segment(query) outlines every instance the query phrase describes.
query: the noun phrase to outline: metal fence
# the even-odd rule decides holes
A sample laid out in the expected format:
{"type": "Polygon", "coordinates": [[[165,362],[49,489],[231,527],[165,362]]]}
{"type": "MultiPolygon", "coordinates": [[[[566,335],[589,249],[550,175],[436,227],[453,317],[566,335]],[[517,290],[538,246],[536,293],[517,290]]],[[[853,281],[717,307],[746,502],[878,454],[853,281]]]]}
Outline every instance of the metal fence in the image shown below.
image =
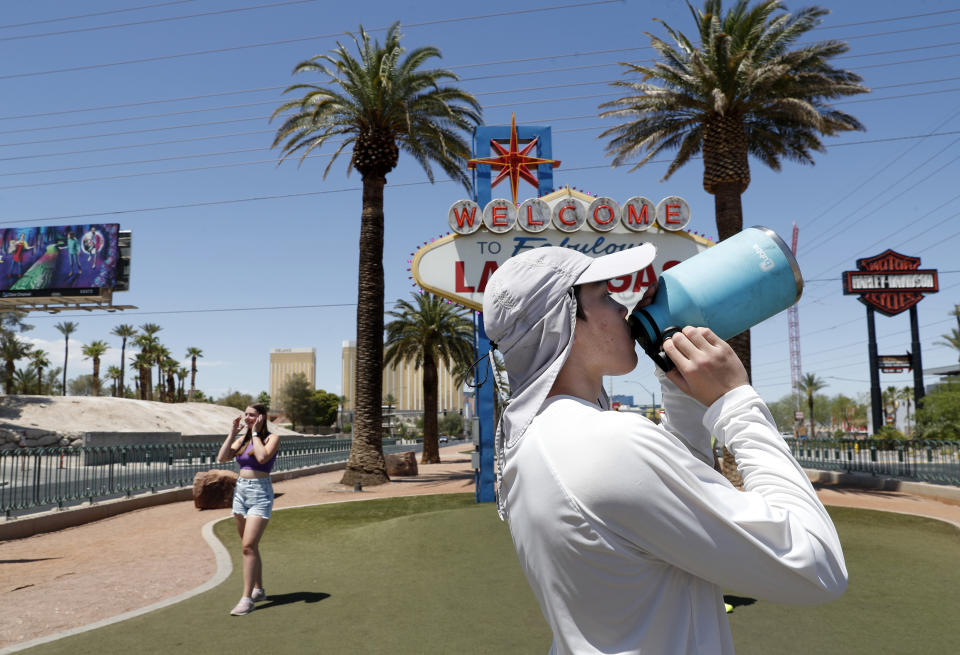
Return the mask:
{"type": "MultiPolygon", "coordinates": [[[[24,448],[0,451],[0,511],[7,517],[113,498],[128,497],[141,493],[191,486],[196,473],[213,469],[237,470],[235,460],[219,464],[216,460],[220,443],[187,443],[183,444],[151,444],[109,447],[69,447],[24,448]]],[[[348,460],[351,439],[309,438],[289,438],[282,442],[273,469],[275,473],[348,460]]],[[[417,448],[401,444],[395,439],[383,439],[383,449],[386,454],[417,448]]]]}
{"type": "Polygon", "coordinates": [[[802,466],[809,468],[850,472],[862,472],[885,477],[942,484],[960,485],[960,441],[882,440],[873,439],[853,440],[785,439],[793,455],[802,466]]]}

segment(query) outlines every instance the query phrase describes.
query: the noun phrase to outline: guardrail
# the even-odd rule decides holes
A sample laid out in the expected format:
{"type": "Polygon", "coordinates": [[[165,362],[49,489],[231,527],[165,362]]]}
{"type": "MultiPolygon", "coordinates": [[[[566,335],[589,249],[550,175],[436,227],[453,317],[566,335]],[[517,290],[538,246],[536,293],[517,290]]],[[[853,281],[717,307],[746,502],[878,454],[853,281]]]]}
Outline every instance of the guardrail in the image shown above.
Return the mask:
{"type": "Polygon", "coordinates": [[[861,472],[894,478],[960,486],[960,441],[884,440],[873,439],[851,440],[785,439],[793,455],[802,466],[809,468],[850,472],[861,472]]]}
{"type": "MultiPolygon", "coordinates": [[[[19,515],[78,504],[168,489],[191,486],[196,473],[212,469],[238,470],[235,461],[218,463],[216,459],[220,443],[187,443],[183,444],[148,444],[132,446],[116,446],[24,448],[0,451],[0,510],[8,519],[19,515]]],[[[289,438],[282,441],[273,470],[279,472],[345,461],[349,458],[351,439],[307,438],[289,438]]],[[[408,451],[412,446],[400,444],[397,439],[383,439],[384,453],[408,451]]]]}

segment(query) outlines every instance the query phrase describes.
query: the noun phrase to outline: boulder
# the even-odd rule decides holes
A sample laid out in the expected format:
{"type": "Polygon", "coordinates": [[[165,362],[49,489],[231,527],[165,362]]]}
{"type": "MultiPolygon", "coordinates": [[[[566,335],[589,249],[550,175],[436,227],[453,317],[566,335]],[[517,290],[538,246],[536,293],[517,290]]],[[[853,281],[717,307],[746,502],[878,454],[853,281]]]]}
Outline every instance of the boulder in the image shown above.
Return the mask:
{"type": "Polygon", "coordinates": [[[209,471],[199,472],[195,475],[193,485],[193,496],[195,507],[199,509],[220,509],[232,507],[232,500],[238,475],[234,471],[214,469],[209,471]]]}
{"type": "Polygon", "coordinates": [[[389,477],[406,476],[418,476],[418,469],[415,451],[407,451],[409,452],[394,454],[386,454],[385,456],[387,473],[389,477]]]}

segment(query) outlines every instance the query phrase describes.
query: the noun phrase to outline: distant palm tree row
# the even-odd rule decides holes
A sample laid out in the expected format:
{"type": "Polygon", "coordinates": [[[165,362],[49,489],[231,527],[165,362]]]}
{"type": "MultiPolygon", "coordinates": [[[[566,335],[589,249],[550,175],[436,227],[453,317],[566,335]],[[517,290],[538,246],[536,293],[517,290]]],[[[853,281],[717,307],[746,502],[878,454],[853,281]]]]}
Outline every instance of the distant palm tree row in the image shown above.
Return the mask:
{"type": "MultiPolygon", "coordinates": [[[[111,381],[109,395],[170,402],[181,402],[198,399],[201,394],[196,390],[197,359],[203,357],[202,349],[194,347],[187,348],[185,357],[190,359],[190,369],[185,368],[159,340],[157,334],[163,328],[155,323],[146,323],[137,328],[128,324],[117,325],[110,334],[121,339],[120,366],[109,366],[105,377],[111,381]],[[125,382],[128,340],[138,351],[129,359],[129,368],[136,372],[132,390],[125,382]],[[190,377],[189,393],[184,388],[188,373],[190,377]],[[155,365],[157,373],[155,386],[151,375],[155,365]]],[[[3,330],[0,334],[0,358],[3,362],[3,385],[5,394],[66,394],[72,389],[84,395],[104,395],[101,373],[101,361],[112,346],[105,340],[95,340],[81,347],[82,356],[92,362],[92,369],[89,377],[67,382],[70,337],[80,326],[74,321],[63,321],[54,326],[64,337],[63,366],[51,371],[52,362],[49,354],[23,340],[12,330],[3,330]],[[16,362],[25,359],[29,362],[25,368],[17,370],[16,362]]]]}

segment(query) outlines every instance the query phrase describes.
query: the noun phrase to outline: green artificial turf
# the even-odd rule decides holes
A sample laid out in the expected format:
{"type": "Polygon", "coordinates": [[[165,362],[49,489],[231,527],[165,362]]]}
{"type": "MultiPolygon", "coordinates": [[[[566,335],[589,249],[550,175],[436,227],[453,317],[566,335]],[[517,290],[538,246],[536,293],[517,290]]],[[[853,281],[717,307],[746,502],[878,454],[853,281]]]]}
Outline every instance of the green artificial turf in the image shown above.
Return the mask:
{"type": "MultiPolygon", "coordinates": [[[[475,505],[472,493],[376,500],[276,511],[262,543],[268,599],[247,617],[228,616],[240,593],[239,546],[232,520],[219,523],[215,531],[234,555],[234,571],[229,580],[213,590],[169,608],[31,649],[31,654],[176,653],[341,653],[348,654],[547,653],[551,637],[518,565],[506,525],[499,521],[493,504],[475,505]]],[[[960,653],[954,615],[960,599],[960,530],[938,521],[864,510],[831,509],[844,546],[851,578],[849,590],[840,601],[817,607],[789,607],[741,598],[730,619],[738,654],[960,653]]]]}
{"type": "Polygon", "coordinates": [[[268,600],[246,617],[228,616],[242,589],[237,534],[232,520],[218,523],[214,531],[232,553],[234,570],[229,579],[215,589],[169,608],[31,649],[31,653],[68,653],[72,655],[115,653],[161,654],[178,653],[336,653],[366,655],[405,653],[546,653],[551,637],[519,567],[506,524],[500,522],[493,504],[475,504],[473,493],[373,500],[276,511],[261,544],[268,600]]]}
{"type": "Polygon", "coordinates": [[[818,606],[786,606],[762,601],[736,607],[730,622],[738,655],[760,655],[798,653],[857,655],[923,655],[960,653],[960,635],[955,616],[960,604],[960,530],[946,523],[919,517],[867,510],[832,507],[828,510],[833,518],[843,545],[849,576],[848,590],[838,601],[818,606]]]}

